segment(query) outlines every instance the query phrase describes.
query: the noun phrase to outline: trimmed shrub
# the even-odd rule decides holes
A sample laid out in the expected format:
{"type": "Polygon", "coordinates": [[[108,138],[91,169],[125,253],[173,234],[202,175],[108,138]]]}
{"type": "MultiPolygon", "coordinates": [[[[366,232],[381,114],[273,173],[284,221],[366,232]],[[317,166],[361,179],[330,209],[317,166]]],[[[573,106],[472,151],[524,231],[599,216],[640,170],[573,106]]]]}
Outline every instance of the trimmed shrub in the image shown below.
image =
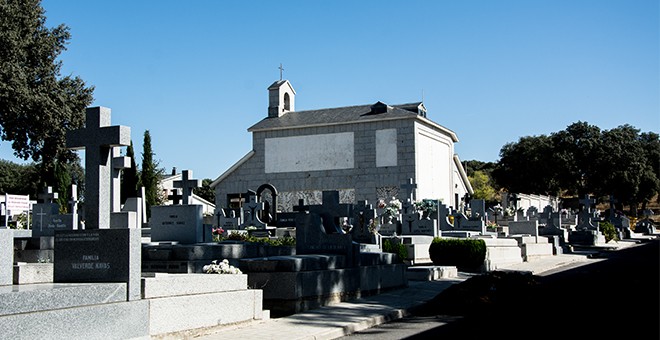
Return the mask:
{"type": "Polygon", "coordinates": [[[484,240],[480,239],[468,239],[446,238],[435,237],[432,242],[429,249],[430,257],[434,265],[447,266],[456,266],[458,270],[473,272],[480,272],[483,266],[486,254],[486,245],[484,240]]]}
{"type": "Polygon", "coordinates": [[[604,236],[606,241],[606,242],[610,242],[611,240],[618,241],[619,241],[618,233],[617,232],[616,227],[610,222],[606,221],[604,222],[600,222],[599,225],[600,230],[604,236]]]}
{"type": "Polygon", "coordinates": [[[408,257],[408,253],[407,249],[405,245],[401,243],[393,241],[389,239],[384,239],[383,242],[382,246],[383,252],[393,253],[397,255],[400,262],[402,262],[408,257]]]}

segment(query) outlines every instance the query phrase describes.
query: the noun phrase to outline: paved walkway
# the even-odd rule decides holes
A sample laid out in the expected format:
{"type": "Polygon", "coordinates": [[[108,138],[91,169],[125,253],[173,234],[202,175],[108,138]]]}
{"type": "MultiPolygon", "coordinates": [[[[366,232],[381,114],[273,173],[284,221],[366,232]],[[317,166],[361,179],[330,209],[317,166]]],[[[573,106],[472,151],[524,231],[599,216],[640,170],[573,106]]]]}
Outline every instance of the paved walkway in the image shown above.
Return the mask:
{"type": "MultiPolygon", "coordinates": [[[[408,287],[365,298],[340,303],[281,318],[256,321],[239,325],[224,326],[207,330],[206,335],[192,335],[186,338],[209,340],[229,339],[234,340],[241,339],[283,339],[287,340],[308,339],[333,339],[407,316],[411,308],[420,305],[434,297],[445,289],[454,284],[464,280],[468,277],[459,273],[459,277],[434,281],[409,281],[408,287]]],[[[509,270],[526,271],[538,275],[600,261],[592,256],[597,250],[590,251],[577,251],[573,253],[550,256],[530,262],[511,265],[500,269],[509,270]]],[[[621,248],[635,245],[634,242],[625,241],[611,244],[607,247],[621,248]]],[[[181,339],[182,335],[175,338],[181,339]]]]}

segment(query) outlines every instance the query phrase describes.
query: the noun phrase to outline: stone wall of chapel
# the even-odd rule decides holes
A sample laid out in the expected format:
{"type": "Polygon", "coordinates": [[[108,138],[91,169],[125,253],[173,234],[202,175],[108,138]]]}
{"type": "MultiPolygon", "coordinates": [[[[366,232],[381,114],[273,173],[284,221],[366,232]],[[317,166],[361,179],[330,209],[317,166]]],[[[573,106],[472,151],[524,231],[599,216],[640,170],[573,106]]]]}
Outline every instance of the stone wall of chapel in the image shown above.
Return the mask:
{"type": "Polygon", "coordinates": [[[411,119],[381,121],[356,124],[349,124],[270,131],[253,132],[253,147],[255,154],[216,186],[216,203],[217,209],[227,206],[226,197],[228,193],[244,193],[248,190],[255,190],[264,183],[272,183],[282,196],[292,197],[294,193],[328,190],[340,190],[345,193],[344,197],[354,197],[355,202],[365,200],[375,204],[378,199],[389,199],[389,195],[396,196],[401,200],[405,200],[405,192],[399,189],[401,184],[406,183],[409,178],[416,178],[415,135],[415,120],[411,119]],[[281,172],[265,173],[265,139],[272,138],[329,134],[344,134],[352,132],[354,143],[354,168],[343,169],[281,172]],[[396,157],[396,166],[376,167],[376,130],[396,129],[397,150],[396,157]]]}

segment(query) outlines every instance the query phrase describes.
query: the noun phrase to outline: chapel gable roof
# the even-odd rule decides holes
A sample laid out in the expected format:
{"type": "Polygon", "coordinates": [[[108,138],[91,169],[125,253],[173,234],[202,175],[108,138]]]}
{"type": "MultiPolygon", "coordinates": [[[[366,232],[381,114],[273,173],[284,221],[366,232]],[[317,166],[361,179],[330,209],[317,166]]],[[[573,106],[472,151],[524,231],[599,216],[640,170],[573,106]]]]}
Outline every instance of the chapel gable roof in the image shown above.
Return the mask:
{"type": "MultiPolygon", "coordinates": [[[[313,110],[297,111],[289,112],[279,117],[272,117],[266,118],[247,129],[251,132],[262,130],[278,129],[320,125],[330,125],[340,123],[355,123],[365,121],[371,121],[375,119],[390,119],[413,118],[420,115],[418,109],[422,103],[412,103],[400,105],[387,105],[381,102],[373,104],[342,107],[313,110]]],[[[271,86],[276,86],[276,82],[271,86]]]]}

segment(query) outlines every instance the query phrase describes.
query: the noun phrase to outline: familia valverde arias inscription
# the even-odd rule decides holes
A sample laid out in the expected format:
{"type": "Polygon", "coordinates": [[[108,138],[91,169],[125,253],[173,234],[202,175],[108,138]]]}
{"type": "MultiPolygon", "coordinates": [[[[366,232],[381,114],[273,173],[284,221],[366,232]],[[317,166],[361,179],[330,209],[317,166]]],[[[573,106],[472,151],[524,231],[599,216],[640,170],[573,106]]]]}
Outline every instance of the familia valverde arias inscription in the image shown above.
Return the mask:
{"type": "Polygon", "coordinates": [[[127,282],[127,300],[140,299],[141,293],[141,229],[133,229],[101,229],[56,231],[54,249],[54,283],[61,283],[127,282]]]}
{"type": "Polygon", "coordinates": [[[55,232],[54,269],[54,282],[126,282],[128,278],[128,237],[124,230],[83,230],[75,232],[55,232]]]}

